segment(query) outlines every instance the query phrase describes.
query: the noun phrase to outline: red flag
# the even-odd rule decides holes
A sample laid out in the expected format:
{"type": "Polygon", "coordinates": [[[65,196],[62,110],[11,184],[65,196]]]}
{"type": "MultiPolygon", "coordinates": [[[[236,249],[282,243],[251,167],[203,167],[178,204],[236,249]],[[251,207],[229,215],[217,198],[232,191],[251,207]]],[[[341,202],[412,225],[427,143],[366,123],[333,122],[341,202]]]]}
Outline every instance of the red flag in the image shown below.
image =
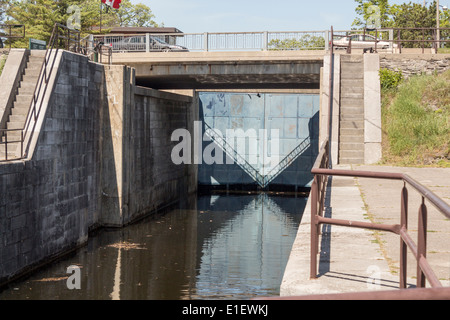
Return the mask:
{"type": "Polygon", "coordinates": [[[121,8],[120,7],[121,0],[101,0],[102,2],[111,7],[117,9],[121,8]]]}
{"type": "Polygon", "coordinates": [[[113,8],[117,9],[121,8],[120,7],[121,0],[114,0],[113,7],[113,8]]]}

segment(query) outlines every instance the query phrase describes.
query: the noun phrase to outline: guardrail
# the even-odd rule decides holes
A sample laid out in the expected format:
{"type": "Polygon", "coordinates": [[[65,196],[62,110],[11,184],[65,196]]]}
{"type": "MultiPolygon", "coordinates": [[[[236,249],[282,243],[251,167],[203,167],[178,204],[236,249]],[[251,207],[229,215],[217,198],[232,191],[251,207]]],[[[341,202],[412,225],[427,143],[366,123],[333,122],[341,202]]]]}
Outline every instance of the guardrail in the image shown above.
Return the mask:
{"type": "Polygon", "coordinates": [[[11,43],[10,39],[15,39],[24,38],[25,36],[25,32],[26,30],[25,25],[16,25],[4,24],[0,24],[0,48],[3,48],[4,44],[1,38],[5,38],[8,39],[9,47],[11,50],[11,43]],[[9,31],[7,32],[3,31],[5,30],[9,31]]]}
{"type": "Polygon", "coordinates": [[[175,51],[237,51],[241,50],[248,51],[283,50],[328,50],[328,46],[329,30],[323,31],[259,32],[241,32],[235,33],[231,32],[213,33],[190,33],[144,34],[118,34],[96,35],[93,37],[98,41],[111,46],[114,52],[152,52],[175,51]]]}
{"type": "Polygon", "coordinates": [[[406,174],[396,173],[362,171],[327,169],[323,165],[329,158],[328,148],[326,146],[328,142],[323,146],[312,172],[315,176],[311,191],[311,255],[310,278],[317,278],[318,229],[321,224],[326,224],[385,231],[394,233],[400,236],[401,240],[400,267],[400,289],[406,288],[407,255],[407,247],[411,250],[417,261],[417,288],[425,288],[425,280],[427,279],[433,288],[441,288],[442,285],[430,266],[426,258],[427,238],[427,209],[426,200],[434,206],[441,213],[448,218],[450,218],[450,206],[427,188],[416,181],[406,174]],[[400,180],[404,182],[404,186],[401,191],[401,201],[400,224],[391,225],[332,219],[323,217],[324,195],[325,189],[323,185],[328,176],[345,176],[377,179],[400,180]],[[408,233],[408,192],[407,185],[416,190],[421,196],[422,202],[419,208],[418,231],[418,240],[416,244],[408,233]]]}
{"type": "Polygon", "coordinates": [[[442,44],[450,43],[450,28],[401,28],[379,29],[365,29],[361,30],[353,30],[337,31],[334,33],[333,42],[336,47],[344,49],[350,54],[353,49],[361,49],[365,51],[377,52],[381,49],[391,53],[402,53],[402,49],[409,48],[414,48],[421,49],[424,54],[426,49],[433,49],[437,54],[442,44]]]}
{"type": "Polygon", "coordinates": [[[402,53],[402,48],[412,47],[425,49],[432,48],[437,52],[441,44],[450,43],[450,28],[440,28],[438,33],[442,36],[438,40],[436,28],[408,28],[366,29],[356,30],[336,30],[332,36],[330,30],[310,31],[288,31],[278,32],[268,31],[262,32],[182,33],[152,34],[117,34],[95,35],[96,40],[110,46],[113,52],[153,52],[176,51],[190,51],[194,52],[203,51],[261,51],[284,50],[330,50],[332,44],[337,48],[345,48],[349,54],[354,49],[364,49],[377,52],[381,49],[388,53],[402,53]]]}

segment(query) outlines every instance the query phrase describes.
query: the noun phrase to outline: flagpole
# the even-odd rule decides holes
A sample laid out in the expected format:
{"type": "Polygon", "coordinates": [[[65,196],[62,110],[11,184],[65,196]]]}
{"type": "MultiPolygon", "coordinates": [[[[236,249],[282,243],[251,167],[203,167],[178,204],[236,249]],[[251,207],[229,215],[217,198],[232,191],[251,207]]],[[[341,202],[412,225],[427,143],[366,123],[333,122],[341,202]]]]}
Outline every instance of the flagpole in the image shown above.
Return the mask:
{"type": "Polygon", "coordinates": [[[102,0],[100,0],[100,34],[102,31],[102,0]]]}

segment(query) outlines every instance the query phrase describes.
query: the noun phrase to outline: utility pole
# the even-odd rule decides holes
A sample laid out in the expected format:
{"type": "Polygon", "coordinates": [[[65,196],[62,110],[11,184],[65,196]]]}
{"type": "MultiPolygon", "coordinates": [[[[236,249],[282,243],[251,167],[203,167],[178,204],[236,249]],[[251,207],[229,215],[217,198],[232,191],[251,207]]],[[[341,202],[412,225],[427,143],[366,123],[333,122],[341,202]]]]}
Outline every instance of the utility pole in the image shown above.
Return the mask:
{"type": "Polygon", "coordinates": [[[436,54],[440,46],[440,9],[439,0],[437,0],[437,18],[436,16],[437,22],[437,32],[436,37],[437,43],[436,54]]]}

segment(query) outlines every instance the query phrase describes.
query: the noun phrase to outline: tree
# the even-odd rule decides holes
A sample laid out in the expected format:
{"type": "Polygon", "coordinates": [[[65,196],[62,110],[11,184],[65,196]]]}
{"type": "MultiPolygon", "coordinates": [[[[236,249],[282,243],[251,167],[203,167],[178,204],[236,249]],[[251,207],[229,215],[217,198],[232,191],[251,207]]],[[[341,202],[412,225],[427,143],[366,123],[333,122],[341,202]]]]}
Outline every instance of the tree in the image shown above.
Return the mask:
{"type": "MultiPolygon", "coordinates": [[[[400,30],[400,36],[402,40],[431,40],[435,39],[435,33],[430,29],[432,28],[436,28],[436,1],[433,1],[428,7],[412,2],[392,6],[392,18],[394,27],[399,28],[431,28],[428,30],[400,30]]],[[[423,44],[420,42],[406,42],[401,45],[407,48],[420,48],[423,44]]],[[[425,47],[432,47],[432,42],[425,43],[425,47]]],[[[444,24],[440,26],[445,28],[445,21],[444,24]]],[[[445,37],[445,32],[442,33],[445,37]]]]}
{"type": "Polygon", "coordinates": [[[6,11],[8,3],[8,1],[6,0],[0,0],[0,24],[3,23],[6,17],[6,11]]]}
{"type": "Polygon", "coordinates": [[[123,0],[120,9],[114,14],[117,18],[117,22],[118,26],[143,27],[156,27],[159,25],[152,19],[155,17],[149,7],[141,3],[133,5],[130,0],[123,0]]]}
{"type": "Polygon", "coordinates": [[[306,34],[297,39],[284,39],[286,40],[275,39],[271,40],[268,45],[269,50],[323,50],[325,47],[325,38],[318,36],[313,36],[306,34]]]}
{"type": "Polygon", "coordinates": [[[358,28],[362,28],[366,27],[371,28],[384,28],[391,27],[390,6],[388,0],[355,0],[357,6],[355,10],[358,16],[351,25],[358,28]]]}
{"type": "Polygon", "coordinates": [[[4,15],[2,9],[4,9],[3,4],[10,3],[5,12],[11,19],[8,23],[15,24],[23,24],[26,28],[26,39],[13,40],[15,47],[24,47],[28,46],[28,39],[31,38],[48,41],[50,37],[55,23],[66,25],[69,20],[72,19],[73,11],[68,9],[72,6],[78,6],[81,18],[80,27],[82,34],[99,32],[100,20],[102,27],[102,32],[112,27],[123,26],[158,26],[154,20],[154,16],[150,8],[142,4],[133,5],[130,0],[122,0],[121,7],[119,10],[113,9],[101,4],[101,0],[14,0],[10,1],[4,0],[0,0],[0,18],[4,15]]]}

